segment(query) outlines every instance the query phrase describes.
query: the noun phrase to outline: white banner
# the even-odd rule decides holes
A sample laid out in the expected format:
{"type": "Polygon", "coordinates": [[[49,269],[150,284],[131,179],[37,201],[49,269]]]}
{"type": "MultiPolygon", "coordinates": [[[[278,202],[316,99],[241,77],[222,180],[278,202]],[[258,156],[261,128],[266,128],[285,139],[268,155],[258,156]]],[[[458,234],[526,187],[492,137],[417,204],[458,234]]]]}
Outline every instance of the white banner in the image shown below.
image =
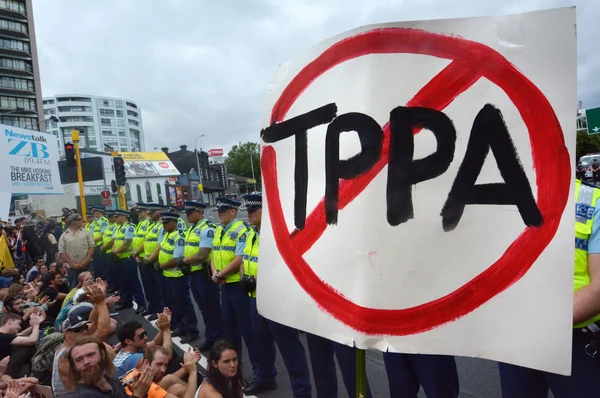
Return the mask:
{"type": "Polygon", "coordinates": [[[264,201],[258,291],[258,310],[268,318],[348,345],[396,352],[476,356],[564,374],[570,374],[572,316],[574,208],[572,167],[575,153],[576,55],[575,8],[566,8],[510,16],[395,23],[362,27],[331,38],[279,67],[269,88],[261,131],[264,201]]]}
{"type": "Polygon", "coordinates": [[[1,137],[0,176],[0,186],[3,191],[15,194],[63,194],[63,189],[59,176],[58,165],[59,156],[56,137],[49,133],[27,130],[11,126],[0,124],[1,137]]]}

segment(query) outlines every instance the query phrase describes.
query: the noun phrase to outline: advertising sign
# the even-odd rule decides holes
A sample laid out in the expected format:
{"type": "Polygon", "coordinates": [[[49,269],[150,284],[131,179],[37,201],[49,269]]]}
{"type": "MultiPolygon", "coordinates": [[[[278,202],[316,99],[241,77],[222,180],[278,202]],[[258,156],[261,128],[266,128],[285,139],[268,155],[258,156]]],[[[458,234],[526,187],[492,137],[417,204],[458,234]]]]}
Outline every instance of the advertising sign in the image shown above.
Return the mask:
{"type": "Polygon", "coordinates": [[[207,151],[209,157],[212,157],[223,156],[224,151],[222,150],[224,149],[211,149],[207,151]]]}
{"type": "Polygon", "coordinates": [[[0,124],[0,149],[1,153],[0,160],[0,191],[16,194],[63,194],[63,189],[59,175],[58,162],[59,158],[58,147],[56,136],[48,133],[23,129],[16,127],[0,124]]]}
{"type": "Polygon", "coordinates": [[[264,317],[344,344],[392,352],[475,356],[563,374],[570,374],[573,324],[573,271],[575,120],[573,105],[577,100],[577,52],[575,7],[507,16],[393,23],[362,27],[326,40],[280,66],[270,84],[261,126],[262,153],[261,163],[264,198],[257,291],[258,310],[264,317]],[[519,37],[511,26],[527,27],[519,37]]]}
{"type": "Polygon", "coordinates": [[[129,178],[143,177],[176,176],[180,175],[180,173],[164,152],[120,152],[119,155],[122,156],[125,162],[126,177],[129,178]]]}

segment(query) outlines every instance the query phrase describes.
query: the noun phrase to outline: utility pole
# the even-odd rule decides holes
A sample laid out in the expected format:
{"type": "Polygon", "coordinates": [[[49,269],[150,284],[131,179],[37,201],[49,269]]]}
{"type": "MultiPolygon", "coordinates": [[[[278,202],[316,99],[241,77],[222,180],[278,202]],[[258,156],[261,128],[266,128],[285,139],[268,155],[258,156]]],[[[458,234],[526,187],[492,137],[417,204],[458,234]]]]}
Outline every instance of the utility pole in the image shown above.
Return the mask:
{"type": "Polygon", "coordinates": [[[82,211],[81,212],[82,217],[87,223],[86,212],[86,207],[84,187],[83,180],[80,154],[79,145],[80,139],[78,130],[72,130],[72,138],[74,145],[75,154],[77,170],[78,181],[80,196],[80,202],[82,211]]]}

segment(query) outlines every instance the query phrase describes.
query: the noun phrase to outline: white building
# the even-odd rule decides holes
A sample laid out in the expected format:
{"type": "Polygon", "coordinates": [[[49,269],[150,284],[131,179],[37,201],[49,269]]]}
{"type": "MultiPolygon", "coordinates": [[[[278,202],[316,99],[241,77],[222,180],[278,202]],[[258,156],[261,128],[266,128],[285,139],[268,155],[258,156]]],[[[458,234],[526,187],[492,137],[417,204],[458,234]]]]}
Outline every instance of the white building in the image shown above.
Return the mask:
{"type": "Polygon", "coordinates": [[[120,152],[136,152],[145,150],[141,109],[134,101],[120,98],[105,97],[76,94],[65,94],[42,98],[45,118],[56,116],[60,122],[48,121],[47,131],[57,136],[60,155],[64,154],[64,144],[71,141],[72,130],[78,130],[80,134],[80,147],[101,151],[105,151],[105,144],[120,152]]]}

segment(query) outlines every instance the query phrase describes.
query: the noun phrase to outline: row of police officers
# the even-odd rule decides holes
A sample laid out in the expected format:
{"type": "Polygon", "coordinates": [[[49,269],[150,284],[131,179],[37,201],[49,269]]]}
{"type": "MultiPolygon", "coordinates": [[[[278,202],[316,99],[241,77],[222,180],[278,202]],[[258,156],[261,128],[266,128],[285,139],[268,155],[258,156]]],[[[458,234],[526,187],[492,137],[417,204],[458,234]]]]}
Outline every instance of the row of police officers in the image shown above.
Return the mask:
{"type": "MultiPolygon", "coordinates": [[[[192,302],[193,297],[202,315],[205,327],[201,351],[209,351],[217,340],[224,338],[236,345],[241,360],[242,339],[246,345],[253,372],[245,391],[249,395],[277,388],[275,360],[277,346],[288,372],[294,397],[310,397],[312,390],[307,356],[297,330],[262,317],[257,311],[256,292],[258,277],[262,199],[261,195],[245,195],[243,199],[248,213],[248,223],[236,219],[241,202],[226,198],[217,198],[218,226],[211,223],[205,216],[205,204],[195,201],[185,201],[186,222],[180,217],[178,208],[139,203],[137,207],[139,221],[135,226],[128,222],[128,212],[118,210],[105,212],[102,207],[93,207],[94,219],[88,226],[98,246],[95,261],[97,273],[118,289],[122,298],[121,308],[131,307],[134,299],[138,306],[137,312],[155,319],[166,305],[172,310],[172,335],[182,337],[182,343],[191,343],[199,337],[198,323],[192,302]],[[138,268],[141,284],[137,276],[138,268]]],[[[576,292],[573,355],[573,376],[568,378],[522,368],[512,365],[500,364],[503,397],[546,397],[550,387],[556,397],[593,396],[591,375],[600,376],[600,362],[596,353],[591,349],[600,335],[600,327],[595,327],[600,317],[600,309],[577,297],[576,292]],[[588,307],[577,308],[577,302],[586,302],[588,307]]],[[[454,356],[383,353],[391,397],[416,397],[421,387],[429,398],[454,398],[459,396],[459,382],[454,356]]],[[[347,396],[356,396],[356,356],[353,348],[307,333],[306,337],[317,398],[338,397],[336,361],[340,369],[347,396]]],[[[600,261],[588,252],[588,240],[592,240],[594,230],[598,231],[594,252],[600,253],[600,228],[593,228],[596,205],[600,190],[592,187],[584,187],[578,182],[576,191],[578,207],[585,206],[587,211],[579,211],[575,243],[586,241],[576,251],[575,290],[588,290],[600,282],[600,275],[592,285],[592,276],[600,272],[600,261]],[[590,255],[593,259],[591,271],[587,262],[590,255]]],[[[372,396],[367,382],[367,397],[372,396]]]]}

